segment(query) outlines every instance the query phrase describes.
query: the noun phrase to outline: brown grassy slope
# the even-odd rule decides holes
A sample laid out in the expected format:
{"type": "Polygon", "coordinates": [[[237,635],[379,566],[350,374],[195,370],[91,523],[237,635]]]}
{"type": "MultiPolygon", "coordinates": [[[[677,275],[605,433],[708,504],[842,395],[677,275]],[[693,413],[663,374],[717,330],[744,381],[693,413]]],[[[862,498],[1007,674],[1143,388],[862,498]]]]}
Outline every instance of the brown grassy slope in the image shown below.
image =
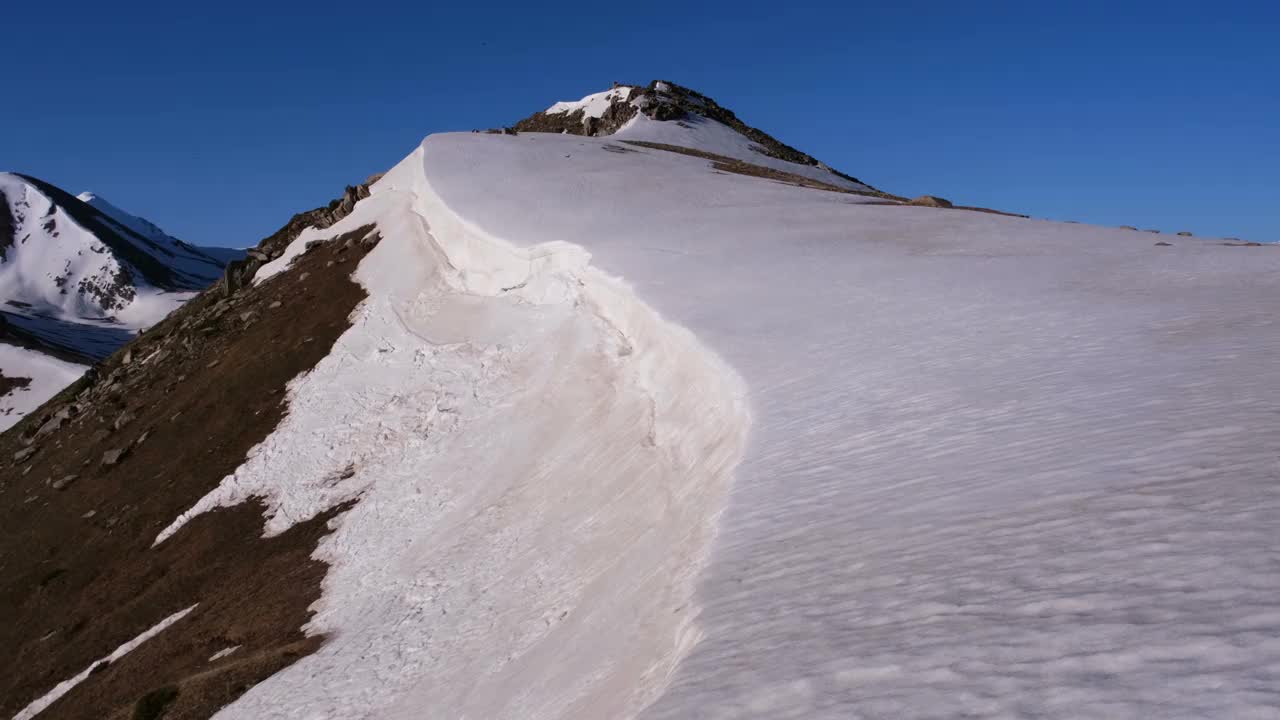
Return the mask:
{"type": "Polygon", "coordinates": [[[273,431],[285,413],[285,385],[326,356],[366,293],[349,276],[377,236],[362,244],[367,227],[302,255],[289,270],[227,298],[216,288],[206,292],[105,361],[94,384],[77,383],[0,438],[0,663],[0,717],[7,717],[176,611],[199,602],[196,610],[116,663],[95,674],[40,715],[41,719],[131,717],[144,695],[163,688],[177,689],[165,719],[206,717],[256,683],[318,647],[322,640],[300,633],[327,567],[310,558],[330,516],[302,523],[276,538],[262,539],[262,507],[252,503],[200,516],[162,546],[151,548],[155,535],[241,464],[249,450],[273,431]],[[59,425],[52,417],[63,408],[69,415],[57,428],[35,438],[38,427],[59,425]],[[209,664],[210,655],[232,645],[244,646],[227,658],[209,664]],[[103,465],[105,452],[128,450],[118,465],[103,465]],[[29,459],[15,461],[15,454],[38,448],[29,459]]]}

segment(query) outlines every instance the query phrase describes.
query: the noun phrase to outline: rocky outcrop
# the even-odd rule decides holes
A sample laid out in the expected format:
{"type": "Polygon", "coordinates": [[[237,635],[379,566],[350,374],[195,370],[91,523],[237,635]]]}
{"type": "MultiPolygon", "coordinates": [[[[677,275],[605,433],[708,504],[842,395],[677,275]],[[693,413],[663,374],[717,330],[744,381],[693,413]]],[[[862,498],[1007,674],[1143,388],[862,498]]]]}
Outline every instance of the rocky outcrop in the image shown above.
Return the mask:
{"type": "Polygon", "coordinates": [[[0,261],[6,260],[8,249],[14,245],[15,239],[15,226],[11,208],[9,206],[8,201],[4,193],[0,193],[0,261]]]}
{"type": "Polygon", "coordinates": [[[562,133],[589,136],[605,136],[613,134],[635,116],[640,111],[632,101],[640,97],[647,91],[643,88],[631,87],[627,93],[620,93],[618,98],[598,117],[588,117],[583,110],[556,113],[540,112],[516,123],[512,129],[516,132],[562,133]]]}
{"type": "Polygon", "coordinates": [[[30,385],[31,378],[6,376],[0,371],[0,398],[12,392],[30,385]]]}
{"type": "MultiPolygon", "coordinates": [[[[347,186],[342,196],[332,201],[325,207],[317,208],[294,215],[285,226],[259,243],[256,250],[263,255],[262,262],[279,256],[292,240],[308,227],[327,228],[344,218],[354,209],[356,203],[370,195],[370,186],[382,178],[382,172],[370,176],[364,183],[353,186],[347,186]]],[[[250,251],[251,257],[255,251],[250,251]]]]}
{"type": "Polygon", "coordinates": [[[714,120],[731,128],[753,142],[763,155],[793,163],[821,168],[847,180],[865,185],[862,181],[833,169],[814,158],[741,121],[733,112],[706,95],[669,81],[655,80],[644,86],[616,86],[615,90],[627,90],[615,94],[606,110],[597,118],[587,117],[583,110],[551,113],[547,111],[536,113],[513,125],[516,132],[546,132],[593,136],[612,135],[638,113],[657,121],[680,121],[691,116],[698,116],[714,120]]]}
{"type": "Polygon", "coordinates": [[[923,195],[912,200],[907,204],[915,206],[942,208],[953,208],[954,204],[943,198],[930,195],[923,195]]]}

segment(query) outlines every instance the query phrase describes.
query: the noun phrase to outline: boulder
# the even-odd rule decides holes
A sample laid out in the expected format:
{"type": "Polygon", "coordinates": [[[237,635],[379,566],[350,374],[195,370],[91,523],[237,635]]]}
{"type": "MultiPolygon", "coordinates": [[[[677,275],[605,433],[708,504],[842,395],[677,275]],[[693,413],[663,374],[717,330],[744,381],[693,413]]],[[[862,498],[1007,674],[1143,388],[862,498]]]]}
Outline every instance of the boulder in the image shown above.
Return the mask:
{"type": "Polygon", "coordinates": [[[1176,233],[1178,236],[1187,237],[1192,237],[1193,235],[1191,232],[1187,231],[1180,231],[1176,233]]]}
{"type": "Polygon", "coordinates": [[[78,475],[74,474],[69,474],[51,483],[51,487],[55,490],[62,490],[66,488],[78,478],[78,475]]]}
{"type": "Polygon", "coordinates": [[[33,445],[18,451],[14,454],[14,461],[18,463],[24,462],[34,455],[38,451],[38,447],[33,445]]]}
{"type": "Polygon", "coordinates": [[[113,449],[105,452],[102,457],[101,464],[106,467],[110,467],[118,464],[127,453],[127,449],[113,449]]]}

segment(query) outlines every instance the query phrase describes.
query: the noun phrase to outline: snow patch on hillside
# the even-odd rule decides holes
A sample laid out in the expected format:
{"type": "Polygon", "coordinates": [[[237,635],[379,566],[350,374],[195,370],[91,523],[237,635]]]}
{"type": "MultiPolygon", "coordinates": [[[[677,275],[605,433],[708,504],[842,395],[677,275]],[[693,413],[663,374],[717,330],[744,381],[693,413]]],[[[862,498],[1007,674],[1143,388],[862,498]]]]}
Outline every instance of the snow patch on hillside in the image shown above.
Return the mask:
{"type": "Polygon", "coordinates": [[[268,503],[267,534],[274,534],[348,500],[358,499],[316,551],[331,567],[308,631],[330,636],[323,648],[253,688],[217,718],[341,717],[420,718],[427,707],[457,718],[628,718],[656,699],[699,635],[692,594],[749,425],[746,392],[738,376],[686,330],[663,320],[622,282],[595,269],[581,246],[554,241],[521,247],[485,232],[444,203],[424,175],[433,155],[428,142],[386,175],[351,215],[330,229],[305,231],[260,277],[280,271],[308,242],[376,223],[383,239],[356,271],[369,296],[329,356],[289,387],[289,415],[234,474],[158,535],[159,544],[199,513],[260,496],[268,503]]]}
{"type": "Polygon", "coordinates": [[[5,376],[27,378],[32,381],[27,386],[15,389],[0,398],[0,432],[8,429],[59,391],[77,379],[87,370],[86,366],[64,361],[30,349],[0,342],[0,368],[5,376]]]}
{"type": "Polygon", "coordinates": [[[559,101],[544,111],[549,114],[568,113],[582,110],[585,117],[600,118],[615,101],[624,101],[633,89],[629,86],[621,86],[609,90],[589,95],[577,101],[559,101]]]}
{"type": "Polygon", "coordinates": [[[47,693],[34,701],[14,716],[13,720],[30,720],[89,677],[98,665],[113,663],[126,655],[141,644],[154,637],[184,617],[198,606],[193,605],[167,617],[157,624],[119,647],[106,657],[92,664],[77,675],[60,683],[47,693]]]}

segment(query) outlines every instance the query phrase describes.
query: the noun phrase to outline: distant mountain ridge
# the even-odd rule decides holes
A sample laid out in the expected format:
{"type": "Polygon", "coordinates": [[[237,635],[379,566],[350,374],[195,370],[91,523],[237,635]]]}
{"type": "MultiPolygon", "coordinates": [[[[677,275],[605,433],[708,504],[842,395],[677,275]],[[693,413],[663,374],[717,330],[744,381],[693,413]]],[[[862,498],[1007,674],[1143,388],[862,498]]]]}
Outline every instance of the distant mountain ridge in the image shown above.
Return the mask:
{"type": "Polygon", "coordinates": [[[77,197],[45,181],[25,174],[0,173],[0,346],[0,374],[11,379],[0,399],[0,428],[25,408],[35,407],[91,363],[105,357],[144,328],[151,325],[220,277],[227,263],[244,255],[239,249],[196,247],[169,235],[153,223],[118,208],[93,192],[77,197]]]}

